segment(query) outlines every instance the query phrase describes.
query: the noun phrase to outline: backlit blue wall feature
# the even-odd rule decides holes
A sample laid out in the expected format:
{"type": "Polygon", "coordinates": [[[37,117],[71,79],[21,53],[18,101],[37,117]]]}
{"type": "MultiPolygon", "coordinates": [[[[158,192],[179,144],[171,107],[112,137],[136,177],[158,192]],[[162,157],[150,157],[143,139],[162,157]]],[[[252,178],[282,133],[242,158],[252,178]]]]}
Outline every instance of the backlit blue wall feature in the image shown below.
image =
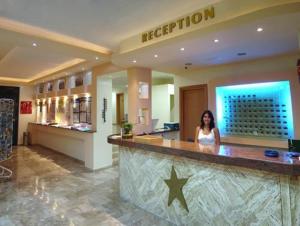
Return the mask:
{"type": "Polygon", "coordinates": [[[294,133],[292,107],[290,87],[289,81],[282,81],[278,82],[259,83],[240,85],[217,87],[216,90],[217,120],[219,129],[222,136],[234,135],[235,136],[247,136],[262,137],[286,139],[287,138],[294,138],[294,133]]]}

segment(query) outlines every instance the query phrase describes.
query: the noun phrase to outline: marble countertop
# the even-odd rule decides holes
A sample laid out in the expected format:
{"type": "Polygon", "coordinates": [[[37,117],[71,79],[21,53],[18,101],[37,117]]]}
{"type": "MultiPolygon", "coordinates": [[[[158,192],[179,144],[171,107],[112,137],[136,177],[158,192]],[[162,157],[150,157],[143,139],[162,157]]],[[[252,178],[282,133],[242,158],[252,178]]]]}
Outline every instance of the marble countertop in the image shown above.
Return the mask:
{"type": "Polygon", "coordinates": [[[142,149],[148,151],[157,152],[169,155],[173,155],[203,161],[219,164],[237,166],[277,173],[288,175],[300,176],[300,158],[295,158],[289,157],[288,152],[279,150],[279,157],[272,158],[264,155],[266,148],[254,147],[246,147],[234,145],[204,146],[200,144],[189,142],[174,140],[161,140],[153,141],[150,143],[138,142],[134,139],[121,139],[120,136],[112,135],[107,138],[109,143],[126,147],[142,149]]]}
{"type": "Polygon", "coordinates": [[[55,124],[51,125],[50,124],[34,123],[29,123],[35,125],[50,127],[53,128],[63,129],[75,131],[79,132],[90,133],[94,133],[97,131],[89,130],[80,130],[71,126],[63,126],[55,124]]]}

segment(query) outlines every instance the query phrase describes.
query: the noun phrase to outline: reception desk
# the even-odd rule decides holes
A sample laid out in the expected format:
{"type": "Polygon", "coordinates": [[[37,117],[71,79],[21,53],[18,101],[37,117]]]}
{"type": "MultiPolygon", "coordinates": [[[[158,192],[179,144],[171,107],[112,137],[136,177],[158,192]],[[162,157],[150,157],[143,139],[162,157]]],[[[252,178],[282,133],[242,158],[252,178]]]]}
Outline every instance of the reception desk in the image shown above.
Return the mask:
{"type": "Polygon", "coordinates": [[[92,161],[93,153],[93,139],[94,131],[87,131],[85,132],[71,129],[33,123],[29,123],[28,128],[29,133],[30,131],[31,137],[31,143],[41,145],[74,158],[83,162],[87,168],[93,169],[93,159],[92,161]]]}
{"type": "Polygon", "coordinates": [[[300,158],[290,158],[286,152],[280,150],[278,158],[264,157],[264,148],[246,147],[226,145],[205,147],[198,144],[172,140],[152,140],[148,142],[137,141],[133,139],[124,140],[116,136],[109,136],[107,142],[120,146],[120,197],[158,216],[178,225],[285,225],[300,225],[300,158]]]}

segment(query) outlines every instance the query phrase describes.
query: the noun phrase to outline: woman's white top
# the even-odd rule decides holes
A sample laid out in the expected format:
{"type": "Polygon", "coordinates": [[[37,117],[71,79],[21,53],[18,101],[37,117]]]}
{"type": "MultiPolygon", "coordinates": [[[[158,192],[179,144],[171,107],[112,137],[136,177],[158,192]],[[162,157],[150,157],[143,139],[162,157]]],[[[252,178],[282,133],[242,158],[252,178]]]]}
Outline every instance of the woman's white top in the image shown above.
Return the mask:
{"type": "Polygon", "coordinates": [[[214,145],[215,143],[215,139],[214,130],[212,129],[209,134],[205,135],[207,134],[204,134],[202,129],[200,129],[199,132],[198,137],[198,141],[200,144],[207,145],[214,145]]]}

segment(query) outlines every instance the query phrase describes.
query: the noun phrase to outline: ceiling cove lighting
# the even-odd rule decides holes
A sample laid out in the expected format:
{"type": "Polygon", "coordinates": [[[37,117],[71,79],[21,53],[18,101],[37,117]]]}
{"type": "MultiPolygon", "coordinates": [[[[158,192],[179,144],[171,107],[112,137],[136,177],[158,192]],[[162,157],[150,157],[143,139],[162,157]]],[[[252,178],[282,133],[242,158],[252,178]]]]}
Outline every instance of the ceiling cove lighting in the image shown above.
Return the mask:
{"type": "Polygon", "coordinates": [[[262,27],[258,27],[257,30],[257,32],[262,32],[263,30],[263,28],[262,27]]]}

